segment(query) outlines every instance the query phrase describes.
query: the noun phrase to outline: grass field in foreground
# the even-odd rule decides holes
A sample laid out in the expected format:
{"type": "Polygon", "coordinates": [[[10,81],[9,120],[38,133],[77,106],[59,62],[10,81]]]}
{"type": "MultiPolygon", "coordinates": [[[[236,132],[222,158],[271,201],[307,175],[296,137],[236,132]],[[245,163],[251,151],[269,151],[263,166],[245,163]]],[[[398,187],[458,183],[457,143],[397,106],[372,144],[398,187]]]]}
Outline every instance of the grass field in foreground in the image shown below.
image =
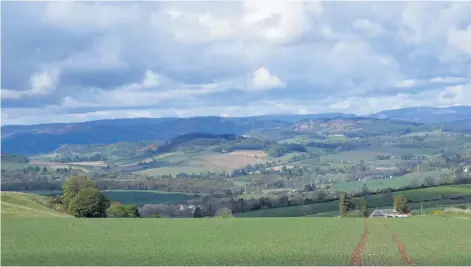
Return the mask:
{"type": "MultiPolygon", "coordinates": [[[[364,230],[364,219],[344,218],[291,218],[173,219],[79,219],[37,218],[27,219],[7,218],[2,220],[2,249],[1,253],[3,265],[220,265],[346,265],[350,263],[352,253],[359,242],[364,230]]],[[[471,224],[469,219],[430,217],[417,217],[401,219],[367,219],[369,232],[361,256],[362,264],[377,265],[405,265],[394,239],[382,223],[387,223],[395,231],[412,260],[419,265],[431,264],[438,265],[465,265],[471,263],[471,253],[465,249],[471,249],[471,224]]]]}
{"type": "Polygon", "coordinates": [[[421,265],[427,265],[431,266],[442,265],[467,265],[471,264],[471,218],[438,217],[433,219],[429,216],[421,216],[410,220],[387,220],[389,225],[393,231],[397,233],[402,243],[407,248],[407,252],[411,258],[421,265]]]}
{"type": "Polygon", "coordinates": [[[303,218],[285,219],[128,219],[18,219],[9,218],[2,221],[2,265],[192,265],[348,265],[351,252],[361,236],[363,229],[363,220],[313,219],[303,218]]]}

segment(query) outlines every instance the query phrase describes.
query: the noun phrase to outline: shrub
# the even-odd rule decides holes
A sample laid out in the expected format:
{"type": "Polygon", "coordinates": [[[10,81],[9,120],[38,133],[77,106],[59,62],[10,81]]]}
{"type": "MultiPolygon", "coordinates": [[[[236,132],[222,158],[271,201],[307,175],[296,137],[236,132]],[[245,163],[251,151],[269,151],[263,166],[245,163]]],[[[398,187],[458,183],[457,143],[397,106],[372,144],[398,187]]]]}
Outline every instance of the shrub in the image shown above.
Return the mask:
{"type": "Polygon", "coordinates": [[[433,210],[432,213],[434,215],[439,215],[443,212],[440,210],[433,210]]]}
{"type": "Polygon", "coordinates": [[[232,214],[232,213],[231,209],[227,208],[222,208],[218,210],[215,215],[217,217],[228,218],[233,217],[232,214]]]}
{"type": "Polygon", "coordinates": [[[446,212],[448,213],[461,214],[471,215],[471,209],[469,209],[465,208],[465,209],[457,207],[448,207],[450,208],[446,208],[445,211],[446,212]]]}
{"type": "Polygon", "coordinates": [[[123,217],[139,217],[139,212],[137,206],[133,204],[127,205],[118,204],[114,204],[109,208],[106,211],[107,216],[116,218],[123,217]]]}

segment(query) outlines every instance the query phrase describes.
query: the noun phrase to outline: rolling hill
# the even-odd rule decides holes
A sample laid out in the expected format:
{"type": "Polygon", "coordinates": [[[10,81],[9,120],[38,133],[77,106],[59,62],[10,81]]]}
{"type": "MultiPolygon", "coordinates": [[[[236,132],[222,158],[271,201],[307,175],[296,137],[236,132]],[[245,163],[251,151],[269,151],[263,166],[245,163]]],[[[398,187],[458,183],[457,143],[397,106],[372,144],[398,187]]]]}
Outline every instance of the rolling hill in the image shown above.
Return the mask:
{"type": "Polygon", "coordinates": [[[42,153],[51,151],[58,148],[64,144],[109,144],[119,142],[134,142],[148,140],[163,140],[173,138],[180,135],[195,132],[199,132],[213,134],[242,134],[253,129],[283,127],[289,128],[291,124],[285,122],[275,121],[266,121],[252,120],[245,118],[236,118],[230,119],[218,117],[196,117],[192,118],[166,118],[158,119],[144,118],[109,120],[94,121],[79,123],[38,125],[28,126],[2,126],[2,151],[19,154],[29,155],[42,153]]]}
{"type": "Polygon", "coordinates": [[[1,191],[1,215],[3,218],[8,217],[71,217],[69,215],[59,212],[51,208],[47,197],[31,194],[16,192],[7,192],[1,191]]]}
{"type": "Polygon", "coordinates": [[[158,141],[167,140],[181,135],[197,132],[211,134],[230,134],[237,135],[254,134],[270,140],[273,136],[282,137],[297,131],[306,129],[319,132],[326,132],[331,134],[349,132],[354,134],[364,132],[382,134],[398,130],[402,133],[409,131],[411,127],[418,126],[423,123],[431,123],[433,127],[443,127],[451,130],[468,131],[470,127],[465,127],[461,125],[468,125],[471,118],[471,107],[467,106],[444,108],[410,108],[384,111],[373,114],[368,117],[357,117],[356,115],[336,113],[297,115],[269,115],[249,117],[230,118],[210,116],[206,117],[178,118],[142,118],[103,120],[75,123],[60,123],[33,125],[10,125],[2,126],[2,151],[16,154],[33,155],[52,151],[66,144],[77,144],[81,145],[96,144],[111,144],[119,142],[158,141]]]}
{"type": "Polygon", "coordinates": [[[416,122],[421,123],[448,123],[456,121],[465,120],[471,119],[471,106],[454,106],[450,107],[441,108],[435,107],[419,107],[407,108],[392,110],[387,110],[376,113],[371,115],[371,117],[382,119],[395,119],[399,120],[416,122]]]}

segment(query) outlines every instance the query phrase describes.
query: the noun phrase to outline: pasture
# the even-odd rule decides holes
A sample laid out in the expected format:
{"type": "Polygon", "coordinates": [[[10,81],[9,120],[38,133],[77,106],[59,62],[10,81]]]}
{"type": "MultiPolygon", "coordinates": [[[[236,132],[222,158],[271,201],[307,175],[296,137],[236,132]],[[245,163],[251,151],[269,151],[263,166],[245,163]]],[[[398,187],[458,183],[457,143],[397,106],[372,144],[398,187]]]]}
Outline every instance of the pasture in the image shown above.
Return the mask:
{"type": "MultiPolygon", "coordinates": [[[[440,207],[444,205],[454,205],[471,203],[471,185],[454,185],[450,186],[441,186],[418,189],[396,192],[388,194],[379,194],[369,196],[367,201],[368,207],[370,212],[377,208],[388,208],[392,207],[393,201],[393,197],[398,194],[403,194],[407,199],[417,203],[409,203],[409,207],[416,212],[420,211],[420,208],[429,208],[440,207]],[[449,199],[451,196],[462,195],[465,199],[449,199]]],[[[330,217],[331,216],[338,216],[338,200],[326,202],[304,205],[270,209],[265,209],[253,211],[245,212],[238,215],[240,217],[296,217],[309,215],[330,217]]],[[[358,208],[360,205],[360,198],[353,198],[353,200],[358,208]]]]}
{"type": "Polygon", "coordinates": [[[446,174],[450,171],[447,169],[443,169],[441,170],[422,172],[415,172],[411,173],[401,176],[390,179],[378,179],[370,180],[359,182],[360,181],[345,182],[334,184],[333,188],[346,192],[361,192],[364,183],[371,190],[376,190],[386,188],[394,188],[392,189],[400,188],[405,186],[409,186],[412,182],[419,184],[424,183],[426,177],[438,177],[442,174],[446,174]]]}
{"type": "Polygon", "coordinates": [[[237,168],[243,167],[250,164],[264,163],[270,159],[264,151],[253,150],[255,151],[245,151],[241,150],[223,154],[211,152],[195,153],[172,153],[160,155],[154,158],[150,158],[145,161],[149,161],[155,159],[162,160],[167,162],[172,165],[156,168],[152,168],[135,172],[138,174],[154,176],[157,175],[166,175],[171,174],[174,176],[182,172],[187,174],[196,173],[200,173],[210,171],[230,171],[237,168]]]}
{"type": "Polygon", "coordinates": [[[46,197],[42,196],[18,192],[1,192],[1,213],[2,219],[13,217],[25,218],[26,217],[69,217],[68,215],[55,211],[51,205],[46,197]]]}
{"type": "Polygon", "coordinates": [[[2,222],[2,265],[10,265],[181,265],[347,265],[351,264],[358,265],[467,265],[471,260],[471,238],[471,225],[467,219],[417,216],[403,219],[307,218],[240,218],[224,219],[220,218],[204,219],[124,219],[5,218],[2,222]]]}

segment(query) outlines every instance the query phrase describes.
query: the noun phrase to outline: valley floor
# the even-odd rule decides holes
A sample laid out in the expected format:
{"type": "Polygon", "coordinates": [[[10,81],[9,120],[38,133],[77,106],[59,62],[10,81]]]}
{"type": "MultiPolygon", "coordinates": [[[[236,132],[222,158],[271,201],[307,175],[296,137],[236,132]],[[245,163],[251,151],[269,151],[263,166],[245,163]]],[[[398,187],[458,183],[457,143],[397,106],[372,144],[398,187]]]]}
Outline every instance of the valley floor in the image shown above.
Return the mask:
{"type": "Polygon", "coordinates": [[[410,218],[378,219],[334,218],[266,218],[158,219],[86,219],[64,218],[3,218],[2,223],[1,257],[3,265],[186,265],[365,265],[469,265],[471,258],[471,219],[459,218],[424,216],[416,216],[410,218]]]}

